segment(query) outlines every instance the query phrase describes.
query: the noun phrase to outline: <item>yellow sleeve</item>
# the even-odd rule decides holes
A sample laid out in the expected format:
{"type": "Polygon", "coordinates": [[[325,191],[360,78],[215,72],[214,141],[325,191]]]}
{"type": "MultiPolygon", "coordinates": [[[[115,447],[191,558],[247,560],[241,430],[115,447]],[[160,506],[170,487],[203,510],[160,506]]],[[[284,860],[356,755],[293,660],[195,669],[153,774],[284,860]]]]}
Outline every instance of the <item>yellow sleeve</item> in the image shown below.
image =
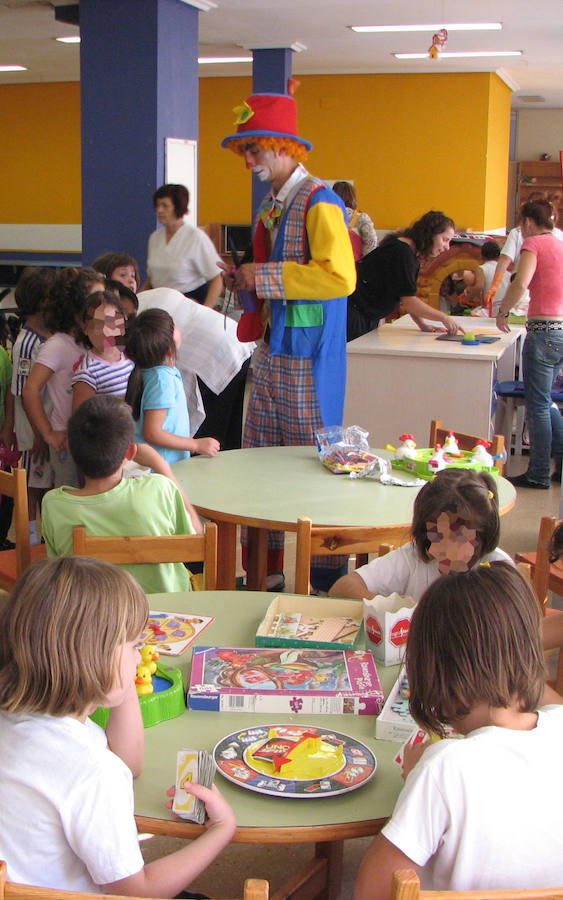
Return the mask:
{"type": "Polygon", "coordinates": [[[282,274],[285,299],[326,300],[350,295],[356,287],[356,269],[351,242],[341,209],[335,204],[320,202],[311,206],[307,214],[306,226],[311,258],[306,264],[288,261],[282,263],[282,274]]]}

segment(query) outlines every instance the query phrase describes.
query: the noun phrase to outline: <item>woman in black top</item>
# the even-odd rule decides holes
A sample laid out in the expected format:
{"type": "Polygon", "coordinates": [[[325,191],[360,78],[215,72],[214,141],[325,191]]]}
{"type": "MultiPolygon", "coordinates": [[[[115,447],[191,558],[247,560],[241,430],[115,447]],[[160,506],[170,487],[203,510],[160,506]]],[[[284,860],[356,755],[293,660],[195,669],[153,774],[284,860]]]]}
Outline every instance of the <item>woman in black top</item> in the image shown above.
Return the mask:
{"type": "Polygon", "coordinates": [[[448,333],[455,334],[458,328],[454,321],[445,313],[430,306],[416,296],[417,283],[420,266],[449,248],[455,227],[453,221],[441,212],[429,211],[408,228],[386,237],[381,244],[359,261],[357,289],[348,299],[348,326],[347,341],[351,340],[377,327],[380,320],[393,312],[401,303],[422,331],[441,331],[442,328],[426,324],[423,319],[438,321],[448,333]]]}

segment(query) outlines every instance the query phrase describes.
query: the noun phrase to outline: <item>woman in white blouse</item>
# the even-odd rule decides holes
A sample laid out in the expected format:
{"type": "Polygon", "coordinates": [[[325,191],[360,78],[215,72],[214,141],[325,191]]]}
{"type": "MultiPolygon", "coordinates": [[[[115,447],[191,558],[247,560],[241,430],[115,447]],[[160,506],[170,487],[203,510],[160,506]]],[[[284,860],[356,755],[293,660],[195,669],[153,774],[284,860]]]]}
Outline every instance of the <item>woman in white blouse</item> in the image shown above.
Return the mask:
{"type": "Polygon", "coordinates": [[[148,243],[147,278],[141,290],[160,287],[173,288],[202,304],[214,307],[222,291],[222,280],[220,272],[220,259],[211,240],[201,229],[195,228],[184,221],[184,217],[188,210],[189,192],[183,184],[164,184],[153,194],[153,203],[161,226],[150,235],[148,243]]]}

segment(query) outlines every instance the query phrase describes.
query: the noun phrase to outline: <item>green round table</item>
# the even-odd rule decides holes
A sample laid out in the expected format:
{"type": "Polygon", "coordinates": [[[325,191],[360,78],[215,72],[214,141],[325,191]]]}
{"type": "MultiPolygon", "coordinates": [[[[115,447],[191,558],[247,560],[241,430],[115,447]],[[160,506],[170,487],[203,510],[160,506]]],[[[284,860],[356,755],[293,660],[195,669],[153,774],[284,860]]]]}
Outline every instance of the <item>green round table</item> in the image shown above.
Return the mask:
{"type": "MultiPolygon", "coordinates": [[[[421,488],[385,485],[371,478],[352,479],[335,475],[320,463],[316,448],[311,446],[258,448],[224,451],[211,458],[200,456],[174,464],[174,473],[197,511],[218,524],[218,589],[234,590],[236,580],[236,532],[238,524],[249,526],[247,584],[249,589],[265,589],[268,530],[296,531],[298,517],[308,516],[314,525],[377,527],[381,543],[402,544],[407,540],[412,518],[414,498],[421,488]]],[[[507,512],[516,502],[516,490],[505,478],[498,478],[501,514],[507,512]]],[[[395,472],[408,483],[416,479],[408,472],[395,472]]],[[[388,459],[393,455],[387,450],[374,450],[376,454],[388,459]]]]}
{"type": "MultiPolygon", "coordinates": [[[[318,888],[310,897],[321,891],[333,898],[338,896],[343,839],[377,834],[391,813],[402,784],[399,767],[392,761],[400,744],[375,739],[375,717],[350,715],[315,716],[250,714],[188,710],[180,716],[145,730],[146,758],[144,772],[135,782],[135,809],[138,828],[144,832],[190,838],[202,833],[202,827],[174,818],[165,806],[166,790],[175,782],[176,752],[185,747],[212,751],[217,742],[231,732],[258,724],[310,723],[355,736],[371,748],[377,759],[377,770],[373,780],[359,789],[338,796],[297,800],[254,793],[230,782],[217,774],[216,783],[235,811],[238,825],[233,841],[245,843],[312,843],[316,845],[316,855],[306,874],[318,888]]],[[[220,591],[151,595],[151,609],[215,616],[215,620],[197,640],[200,645],[254,646],[256,629],[273,597],[269,593],[247,592],[242,603],[240,593],[220,591]]],[[[192,650],[191,646],[179,657],[163,656],[164,663],[180,667],[188,684],[192,650]]],[[[377,667],[386,695],[397,678],[398,667],[377,667]]],[[[295,876],[302,883],[306,875],[295,876]]]]}

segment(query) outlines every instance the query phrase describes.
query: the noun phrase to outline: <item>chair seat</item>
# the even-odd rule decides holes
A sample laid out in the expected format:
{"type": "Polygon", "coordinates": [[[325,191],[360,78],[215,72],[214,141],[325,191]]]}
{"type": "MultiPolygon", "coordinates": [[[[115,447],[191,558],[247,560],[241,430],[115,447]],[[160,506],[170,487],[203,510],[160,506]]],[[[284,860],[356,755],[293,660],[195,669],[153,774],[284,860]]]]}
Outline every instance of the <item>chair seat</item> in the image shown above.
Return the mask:
{"type": "MultiPolygon", "coordinates": [[[[509,397],[518,398],[524,398],[524,383],[521,381],[504,381],[496,384],[494,390],[498,397],[509,398],[509,397]]],[[[563,403],[563,391],[554,389],[551,391],[552,400],[557,403],[563,403]]]]}
{"type": "MultiPolygon", "coordinates": [[[[7,590],[11,590],[17,580],[16,569],[16,550],[10,550],[0,551],[0,588],[7,590]]],[[[47,558],[46,544],[37,544],[30,548],[31,563],[47,558]]]]}

